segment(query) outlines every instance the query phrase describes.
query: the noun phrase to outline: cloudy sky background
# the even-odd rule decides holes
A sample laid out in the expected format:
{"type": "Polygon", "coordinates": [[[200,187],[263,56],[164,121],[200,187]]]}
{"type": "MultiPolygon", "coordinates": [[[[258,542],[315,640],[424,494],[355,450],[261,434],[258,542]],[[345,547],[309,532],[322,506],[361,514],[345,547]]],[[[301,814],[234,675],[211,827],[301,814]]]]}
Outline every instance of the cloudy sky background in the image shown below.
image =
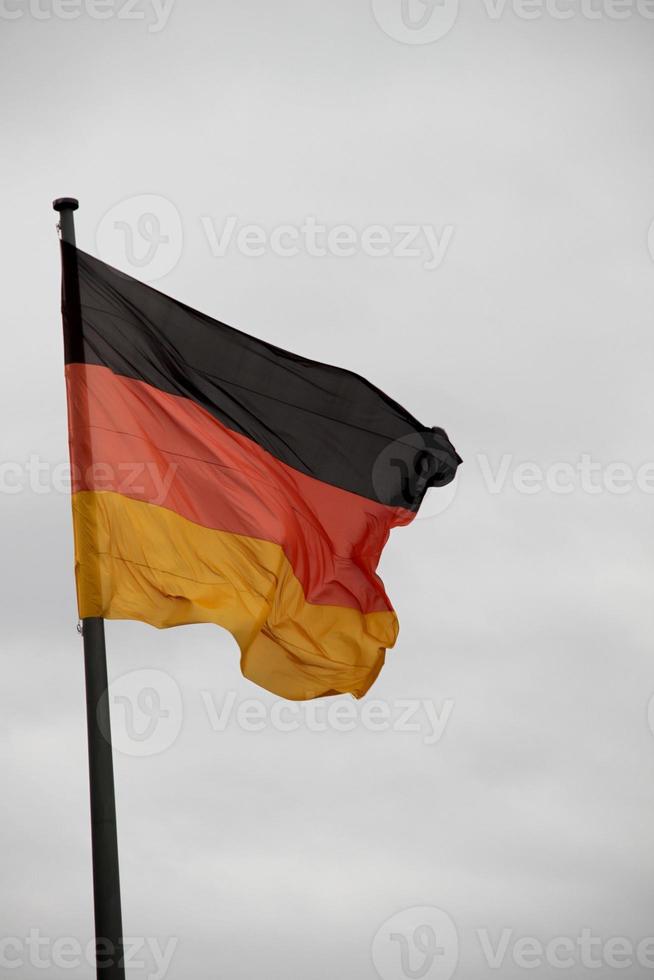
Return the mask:
{"type": "MultiPolygon", "coordinates": [[[[0,929],[24,964],[0,976],[92,977],[92,967],[33,969],[23,943],[31,928],[48,938],[93,936],[82,652],[76,629],[70,503],[54,472],[29,479],[28,460],[62,464],[67,454],[54,196],[76,195],[78,245],[139,276],[116,221],[132,221],[134,256],[147,254],[134,222],[148,210],[161,220],[165,271],[156,288],[279,345],[362,372],[427,423],[445,427],[465,461],[450,505],[428,503],[425,518],[393,534],[380,570],[401,619],[401,636],[368,700],[382,700],[396,719],[404,699],[423,699],[448,716],[443,735],[434,743],[424,706],[416,712],[421,731],[373,731],[360,719],[353,731],[318,730],[304,714],[296,731],[247,731],[234,716],[244,700],[275,701],[240,677],[235,642],[218,628],[197,626],[160,633],[135,623],[108,623],[109,670],[114,680],[137,668],[162,681],[162,698],[182,697],[171,746],[149,754],[115,754],[125,934],[178,941],[167,978],[321,980],[405,977],[396,940],[372,941],[386,920],[417,905],[444,910],[459,934],[425,976],[475,978],[494,977],[479,934],[512,930],[501,976],[649,976],[645,965],[585,967],[524,969],[511,956],[516,938],[578,937],[585,926],[602,939],[652,936],[654,747],[647,706],[654,691],[652,494],[636,471],[651,461],[654,264],[647,239],[654,212],[654,21],[627,4],[620,19],[596,0],[593,19],[571,0],[572,17],[527,19],[511,4],[492,17],[482,2],[447,3],[432,15],[452,28],[430,43],[404,43],[396,2],[176,0],[164,25],[145,0],[129,20],[117,0],[108,19],[57,17],[47,1],[7,0],[0,21],[3,157],[2,495],[0,793],[0,929]],[[280,255],[212,254],[207,226],[220,233],[231,215],[240,225],[301,226],[309,215],[328,226],[429,225],[448,243],[438,268],[424,268],[430,256],[280,255]],[[565,494],[545,479],[527,494],[520,465],[578,464],[585,454],[595,466],[593,494],[577,472],[565,494]],[[225,731],[214,731],[205,702],[235,702],[225,731]],[[615,463],[625,464],[622,494],[615,491],[615,463]]],[[[127,749],[124,712],[114,705],[114,724],[127,749]]]]}

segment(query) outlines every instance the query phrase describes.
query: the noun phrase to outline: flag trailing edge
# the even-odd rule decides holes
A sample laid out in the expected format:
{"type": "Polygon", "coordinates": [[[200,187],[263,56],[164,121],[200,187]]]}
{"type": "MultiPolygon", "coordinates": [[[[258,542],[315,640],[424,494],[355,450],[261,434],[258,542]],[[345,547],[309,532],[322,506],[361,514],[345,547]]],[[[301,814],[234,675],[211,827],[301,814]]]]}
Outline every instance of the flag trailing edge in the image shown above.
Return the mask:
{"type": "Polygon", "coordinates": [[[391,529],[412,521],[428,488],[450,483],[461,460],[442,428],[427,428],[376,387],[352,372],[291,354],[198,312],[62,241],[63,309],[77,595],[80,618],[136,619],[160,628],[207,621],[229,629],[240,647],[242,674],[275,694],[295,701],[346,692],[361,698],[373,683],[397,637],[399,622],[375,570],[391,529]]]}

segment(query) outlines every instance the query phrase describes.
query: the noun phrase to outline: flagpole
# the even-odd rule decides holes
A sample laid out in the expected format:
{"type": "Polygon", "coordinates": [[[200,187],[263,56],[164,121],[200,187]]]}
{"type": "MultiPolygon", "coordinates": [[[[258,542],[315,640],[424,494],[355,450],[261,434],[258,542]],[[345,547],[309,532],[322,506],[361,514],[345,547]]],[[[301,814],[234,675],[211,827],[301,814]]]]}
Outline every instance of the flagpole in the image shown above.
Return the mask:
{"type": "MultiPolygon", "coordinates": [[[[120,892],[114,777],[111,738],[104,619],[97,617],[82,619],[85,673],[93,874],[96,973],[99,980],[124,980],[122,919],[120,892]]],[[[52,207],[60,214],[59,227],[61,240],[75,247],[74,212],[80,204],[75,198],[57,198],[52,207]]],[[[77,325],[81,326],[81,312],[76,258],[63,255],[62,262],[74,263],[73,268],[63,269],[62,273],[69,288],[67,303],[73,305],[72,314],[77,325]]]]}

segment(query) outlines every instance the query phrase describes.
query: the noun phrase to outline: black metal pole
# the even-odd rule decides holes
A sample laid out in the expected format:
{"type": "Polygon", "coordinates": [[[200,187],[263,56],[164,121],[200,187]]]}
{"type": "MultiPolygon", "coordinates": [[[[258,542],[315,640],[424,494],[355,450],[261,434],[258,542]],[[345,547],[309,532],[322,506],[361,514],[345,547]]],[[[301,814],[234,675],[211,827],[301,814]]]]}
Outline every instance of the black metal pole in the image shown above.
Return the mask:
{"type": "MultiPolygon", "coordinates": [[[[115,796],[108,690],[104,619],[95,617],[82,619],[85,672],[90,795],[96,956],[96,972],[99,980],[124,980],[122,919],[121,910],[115,796]]],[[[75,254],[70,250],[62,256],[64,282],[69,291],[66,300],[69,314],[81,329],[81,314],[75,254]],[[65,268],[65,263],[73,263],[74,267],[65,268]]],[[[62,241],[75,246],[74,212],[79,206],[75,198],[58,198],[52,204],[60,216],[59,227],[62,241]]]]}

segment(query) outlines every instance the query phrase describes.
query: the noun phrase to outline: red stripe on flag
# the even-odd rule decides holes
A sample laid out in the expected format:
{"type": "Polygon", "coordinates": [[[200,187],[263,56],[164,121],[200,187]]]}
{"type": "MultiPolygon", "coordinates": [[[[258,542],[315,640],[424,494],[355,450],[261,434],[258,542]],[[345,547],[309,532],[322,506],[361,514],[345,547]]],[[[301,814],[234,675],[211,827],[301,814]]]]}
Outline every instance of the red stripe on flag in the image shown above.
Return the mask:
{"type": "Polygon", "coordinates": [[[67,373],[74,490],[112,491],[167,508],[202,526],[264,539],[281,545],[310,603],[351,607],[368,613],[392,608],[375,570],[391,527],[411,522],[414,512],[390,507],[310,477],[273,457],[252,440],[231,430],[190,399],[168,394],[143,382],[120,376],[98,365],[69,364],[67,373]]]}

